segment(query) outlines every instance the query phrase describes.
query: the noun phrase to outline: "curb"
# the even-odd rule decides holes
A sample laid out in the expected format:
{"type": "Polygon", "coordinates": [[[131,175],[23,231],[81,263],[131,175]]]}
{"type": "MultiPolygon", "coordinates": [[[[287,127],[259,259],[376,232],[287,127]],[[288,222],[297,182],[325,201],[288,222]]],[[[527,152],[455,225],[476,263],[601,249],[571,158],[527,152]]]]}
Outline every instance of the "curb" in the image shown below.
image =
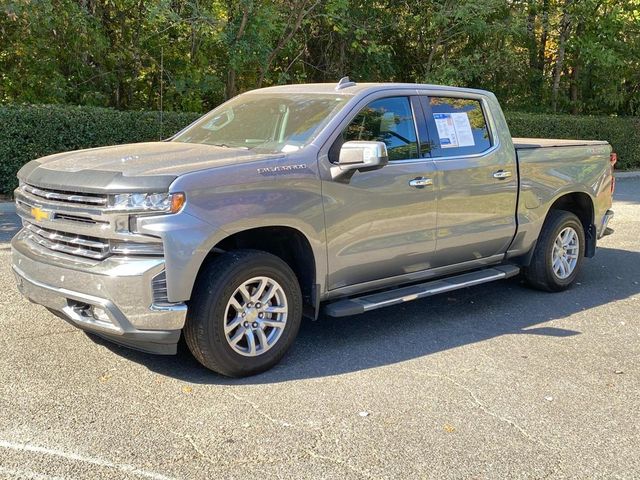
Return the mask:
{"type": "Polygon", "coordinates": [[[636,171],[619,171],[614,172],[614,176],[618,179],[635,178],[639,178],[640,176],[640,170],[636,171]]]}

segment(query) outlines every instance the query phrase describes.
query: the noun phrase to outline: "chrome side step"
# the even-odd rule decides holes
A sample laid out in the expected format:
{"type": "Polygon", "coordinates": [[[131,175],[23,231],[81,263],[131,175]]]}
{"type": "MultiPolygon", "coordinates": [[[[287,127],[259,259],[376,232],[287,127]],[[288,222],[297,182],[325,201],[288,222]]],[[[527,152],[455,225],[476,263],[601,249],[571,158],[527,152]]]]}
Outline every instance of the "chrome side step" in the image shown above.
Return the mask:
{"type": "Polygon", "coordinates": [[[467,287],[515,276],[520,272],[520,268],[514,265],[502,265],[498,266],[428,282],[366,295],[360,297],[343,299],[327,305],[324,310],[327,315],[334,317],[341,317],[359,314],[369,311],[418,299],[467,287]]]}

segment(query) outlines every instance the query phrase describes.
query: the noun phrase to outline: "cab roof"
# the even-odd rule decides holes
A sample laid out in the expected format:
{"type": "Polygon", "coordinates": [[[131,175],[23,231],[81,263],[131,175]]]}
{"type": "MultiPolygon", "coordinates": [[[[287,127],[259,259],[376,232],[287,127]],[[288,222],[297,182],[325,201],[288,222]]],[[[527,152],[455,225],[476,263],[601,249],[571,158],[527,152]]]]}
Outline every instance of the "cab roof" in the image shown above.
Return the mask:
{"type": "Polygon", "coordinates": [[[360,94],[364,94],[378,91],[404,89],[411,90],[431,90],[447,92],[453,92],[483,94],[485,95],[489,93],[485,90],[466,88],[427,84],[407,83],[358,83],[352,82],[354,85],[341,86],[341,88],[335,88],[341,84],[337,83],[321,83],[299,84],[282,85],[258,89],[250,91],[252,93],[266,94],[271,93],[306,93],[329,94],[354,96],[360,94]]]}

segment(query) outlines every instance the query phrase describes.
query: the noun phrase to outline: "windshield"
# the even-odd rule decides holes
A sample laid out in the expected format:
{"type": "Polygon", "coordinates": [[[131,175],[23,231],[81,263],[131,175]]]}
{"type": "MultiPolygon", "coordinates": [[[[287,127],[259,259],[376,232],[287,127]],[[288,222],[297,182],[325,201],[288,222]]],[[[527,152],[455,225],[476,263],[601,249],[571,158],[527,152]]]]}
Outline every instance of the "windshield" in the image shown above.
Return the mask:
{"type": "Polygon", "coordinates": [[[254,94],[248,93],[235,98],[213,110],[175,137],[173,141],[214,145],[235,148],[244,148],[266,153],[292,152],[298,150],[312,141],[320,130],[344,105],[350,97],[342,95],[320,94],[254,94]]]}

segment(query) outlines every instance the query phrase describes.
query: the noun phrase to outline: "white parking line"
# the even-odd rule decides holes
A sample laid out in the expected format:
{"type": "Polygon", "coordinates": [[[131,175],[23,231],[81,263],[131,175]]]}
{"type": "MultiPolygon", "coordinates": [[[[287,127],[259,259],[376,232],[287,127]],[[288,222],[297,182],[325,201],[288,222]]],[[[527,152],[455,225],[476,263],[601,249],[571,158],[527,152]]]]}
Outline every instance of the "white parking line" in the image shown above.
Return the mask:
{"type": "MultiPolygon", "coordinates": [[[[95,457],[90,457],[70,452],[22,443],[16,443],[3,440],[0,440],[0,447],[17,451],[36,453],[59,457],[64,459],[92,464],[100,467],[113,469],[146,478],[157,480],[172,480],[171,478],[157,473],[138,468],[132,465],[115,463],[108,460],[95,457]]],[[[30,478],[48,480],[55,478],[44,475],[40,477],[28,477],[30,478]]],[[[22,474],[26,476],[28,472],[26,471],[22,474]]],[[[21,472],[16,471],[15,475],[21,472]]]]}

